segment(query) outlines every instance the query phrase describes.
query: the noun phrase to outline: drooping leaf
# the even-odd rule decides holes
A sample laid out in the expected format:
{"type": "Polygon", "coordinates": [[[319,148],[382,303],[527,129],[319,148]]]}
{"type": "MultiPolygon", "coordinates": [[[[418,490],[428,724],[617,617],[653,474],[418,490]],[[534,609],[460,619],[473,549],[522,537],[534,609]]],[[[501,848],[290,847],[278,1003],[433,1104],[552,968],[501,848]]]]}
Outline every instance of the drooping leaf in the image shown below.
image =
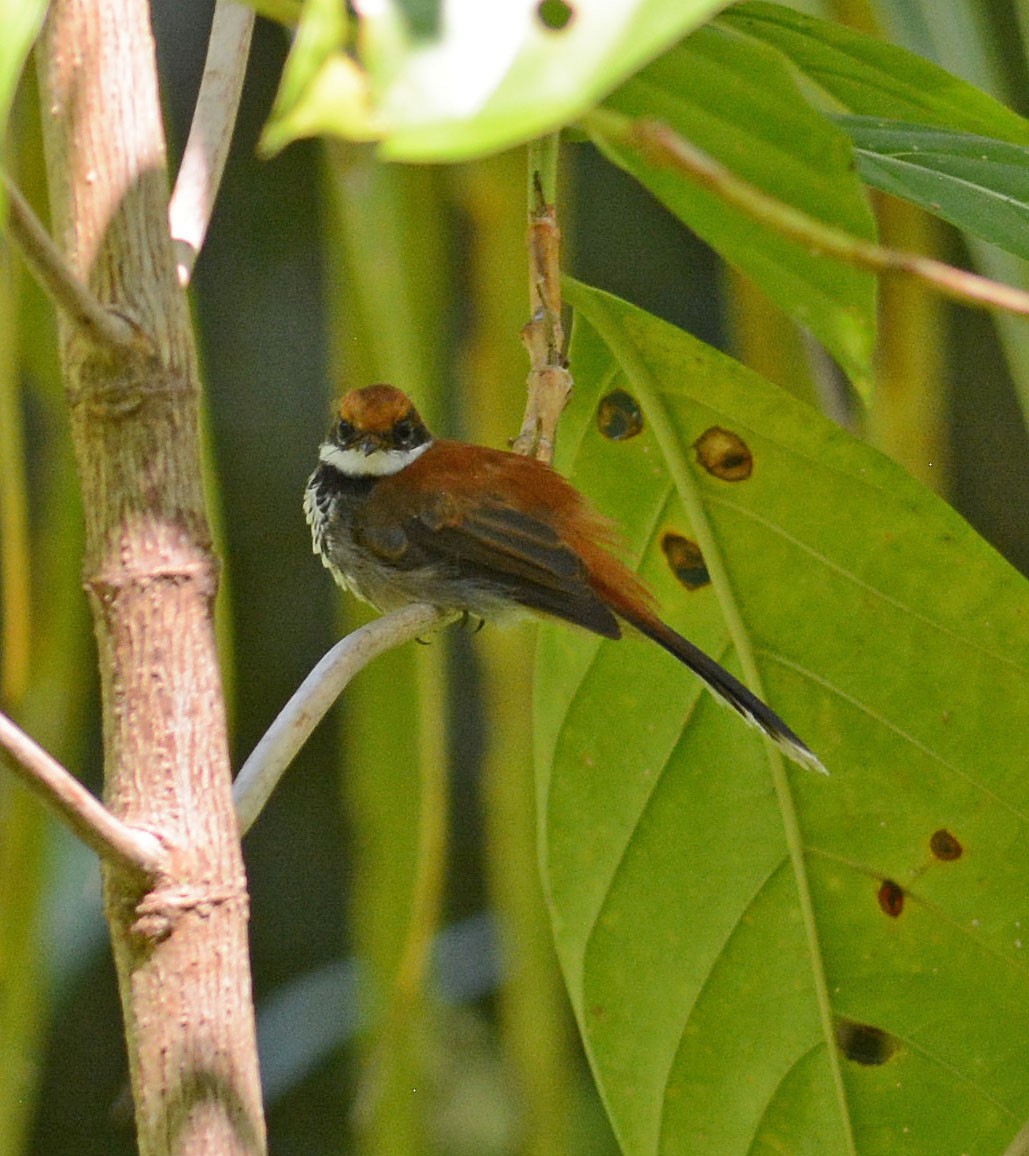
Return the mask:
{"type": "MultiPolygon", "coordinates": [[[[612,93],[604,105],[629,118],[656,118],[725,164],[734,174],[787,205],[862,239],[874,239],[874,224],[845,135],[801,97],[791,73],[779,53],[723,27],[704,26],[612,93]]],[[[821,339],[857,384],[867,387],[875,335],[876,284],[871,273],[818,254],[754,221],[713,192],[702,189],[605,132],[603,119],[587,122],[595,142],[611,159],[627,170],[729,262],[756,281],[777,304],[821,339]]]]}
{"type": "Polygon", "coordinates": [[[912,52],[833,22],[819,20],[764,0],[748,0],[721,16],[718,22],[776,48],[843,111],[865,116],[894,119],[972,133],[1021,144],[1029,144],[1029,122],[987,94],[912,52]]]}
{"type": "Polygon", "coordinates": [[[363,14],[352,53],[349,28],[337,0],[306,0],[298,33],[262,146],[274,152],[296,137],[321,133],[381,142],[381,155],[394,160],[448,161],[490,154],[554,130],[576,119],[624,79],[720,9],[728,0],[623,0],[602,4],[540,4],[517,0],[429,5],[417,20],[400,0],[391,0],[363,14]]]}
{"type": "Polygon", "coordinates": [[[673,624],[757,687],[828,765],[828,780],[780,763],[756,735],[699,689],[696,680],[642,639],[602,642],[554,627],[541,642],[536,706],[542,860],[562,963],[590,1059],[625,1153],[739,1154],[766,1151],[834,1155],[1001,1151],[1022,1124],[1029,1099],[1029,892],[1029,782],[1023,770],[1029,735],[1028,585],[946,505],[885,458],[731,360],[623,302],[572,282],[566,292],[577,313],[571,358],[578,389],[562,430],[562,454],[574,480],[626,529],[627,546],[673,624]],[[700,465],[696,443],[714,428],[739,441],[733,458],[750,464],[730,481],[700,465]],[[688,590],[669,567],[678,540],[696,543],[704,557],[688,590]],[[615,438],[637,425],[611,419],[636,408],[643,417],[639,436],[615,438]]]}
{"type": "Polygon", "coordinates": [[[946,131],[928,126],[863,117],[840,117],[837,122],[853,140],[860,175],[870,186],[911,201],[957,226],[1018,255],[1029,258],[1029,148],[980,136],[946,131]]]}

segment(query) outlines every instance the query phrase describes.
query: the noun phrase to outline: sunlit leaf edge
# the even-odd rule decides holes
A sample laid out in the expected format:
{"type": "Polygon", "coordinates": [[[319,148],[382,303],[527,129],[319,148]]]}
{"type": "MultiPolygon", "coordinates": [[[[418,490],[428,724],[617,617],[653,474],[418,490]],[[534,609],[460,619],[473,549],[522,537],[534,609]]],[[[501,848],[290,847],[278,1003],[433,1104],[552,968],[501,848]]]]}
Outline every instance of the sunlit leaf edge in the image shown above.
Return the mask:
{"type": "MultiPolygon", "coordinates": [[[[377,140],[382,159],[420,162],[451,162],[492,154],[568,125],[622,80],[725,6],[726,0],[692,0],[688,3],[671,3],[667,0],[621,0],[623,15],[610,6],[595,9],[585,6],[570,23],[568,33],[542,33],[529,18],[524,49],[513,56],[503,74],[495,76],[475,104],[441,115],[435,111],[440,84],[473,74],[482,62],[481,44],[466,65],[443,54],[433,77],[424,45],[411,38],[391,38],[388,67],[374,69],[354,86],[352,59],[345,53],[342,33],[332,42],[306,32],[313,21],[323,25],[329,17],[326,0],[307,0],[273,113],[263,133],[263,148],[270,154],[298,137],[323,133],[353,140],[377,140]],[[588,53],[580,43],[588,37],[586,19],[601,28],[619,26],[617,37],[607,31],[588,53]],[[341,101],[336,81],[342,62],[348,78],[341,101]],[[377,84],[376,71],[386,76],[384,85],[377,84]]],[[[377,23],[397,22],[392,8],[377,23]]]]}

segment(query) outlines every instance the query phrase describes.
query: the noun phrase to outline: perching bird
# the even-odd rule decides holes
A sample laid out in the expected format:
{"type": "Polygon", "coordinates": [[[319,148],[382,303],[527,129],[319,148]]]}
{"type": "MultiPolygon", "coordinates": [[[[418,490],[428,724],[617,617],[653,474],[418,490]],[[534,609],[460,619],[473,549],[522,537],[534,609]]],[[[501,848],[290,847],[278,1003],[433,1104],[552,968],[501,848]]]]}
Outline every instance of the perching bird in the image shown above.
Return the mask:
{"type": "Polygon", "coordinates": [[[334,424],[319,451],[319,465],[308,481],[303,504],[316,551],[339,583],[384,613],[415,602],[460,611],[483,620],[495,620],[520,611],[564,620],[613,640],[621,636],[620,620],[652,639],[701,678],[715,696],[768,736],[794,761],[824,773],[824,767],[810,749],[774,712],[725,669],[656,616],[648,588],[611,552],[612,528],[563,476],[537,460],[485,447],[432,437],[408,396],[392,386],[379,384],[348,392],[339,403],[334,424]]]}

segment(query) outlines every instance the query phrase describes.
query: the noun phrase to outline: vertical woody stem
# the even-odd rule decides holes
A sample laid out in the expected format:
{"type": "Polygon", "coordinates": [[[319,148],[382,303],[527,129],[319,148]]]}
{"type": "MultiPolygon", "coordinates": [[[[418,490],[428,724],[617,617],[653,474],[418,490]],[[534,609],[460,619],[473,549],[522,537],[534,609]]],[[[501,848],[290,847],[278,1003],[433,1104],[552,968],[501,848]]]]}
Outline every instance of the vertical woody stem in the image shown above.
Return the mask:
{"type": "Polygon", "coordinates": [[[530,321],[523,327],[522,338],[530,357],[531,366],[527,383],[527,404],[521,430],[513,445],[514,452],[534,456],[548,464],[552,463],[558,422],[572,390],[572,379],[565,359],[560,277],[560,231],[556,206],[556,192],[560,134],[556,133],[529,144],[529,220],[527,242],[529,263],[530,321]]]}
{"type": "Polygon", "coordinates": [[[120,984],[141,1154],[265,1152],[247,952],[247,894],[232,802],[225,724],[211,613],[217,578],[203,502],[197,432],[198,376],[193,336],[169,237],[165,151],[148,5],[144,0],[52,0],[38,51],[53,229],[68,262],[98,300],[133,324],[146,339],[140,347],[100,347],[72,321],[61,317],[60,342],[86,521],[84,573],[98,641],[104,723],[105,799],[117,817],[157,834],[170,851],[170,872],[143,894],[137,879],[105,863],[105,903],[120,984]]]}

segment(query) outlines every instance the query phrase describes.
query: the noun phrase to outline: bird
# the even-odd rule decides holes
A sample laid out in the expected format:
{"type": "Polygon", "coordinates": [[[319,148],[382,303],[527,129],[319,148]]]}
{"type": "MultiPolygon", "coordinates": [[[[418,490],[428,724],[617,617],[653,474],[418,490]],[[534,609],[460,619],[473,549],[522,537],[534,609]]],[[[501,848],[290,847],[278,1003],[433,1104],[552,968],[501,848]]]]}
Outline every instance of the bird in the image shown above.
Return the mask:
{"type": "Polygon", "coordinates": [[[728,671],[659,617],[653,596],[641,579],[618,558],[616,528],[559,472],[533,458],[498,449],[432,436],[408,395],[389,384],[374,384],[349,390],[337,404],[329,433],[318,449],[318,463],[305,488],[304,511],[311,530],[313,550],[341,586],[384,613],[418,602],[483,621],[498,621],[525,614],[567,622],[608,639],[620,639],[624,623],[653,641],[698,676],[716,698],[773,741],[788,758],[807,768],[826,773],[821,761],[775,712],[728,671]]]}

